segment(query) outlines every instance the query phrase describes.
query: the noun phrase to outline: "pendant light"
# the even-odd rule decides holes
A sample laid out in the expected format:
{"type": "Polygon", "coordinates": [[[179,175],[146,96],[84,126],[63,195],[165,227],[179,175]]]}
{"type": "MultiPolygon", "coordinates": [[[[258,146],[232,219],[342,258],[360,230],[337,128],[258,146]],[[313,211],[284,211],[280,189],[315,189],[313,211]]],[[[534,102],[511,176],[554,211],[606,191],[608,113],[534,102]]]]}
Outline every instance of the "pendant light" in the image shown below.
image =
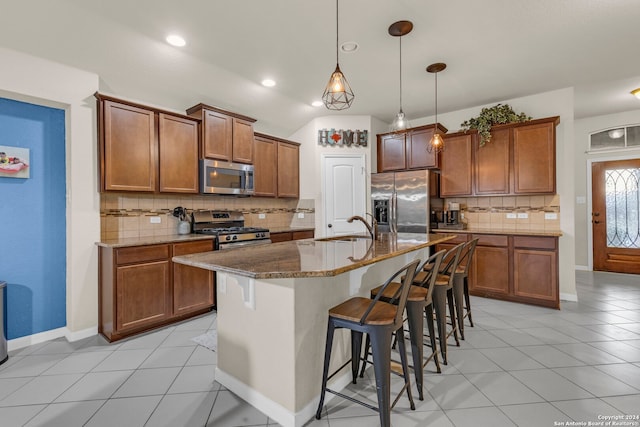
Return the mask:
{"type": "Polygon", "coordinates": [[[336,0],[336,66],[335,70],[332,74],[323,94],[322,99],[326,108],[332,110],[342,110],[350,107],[354,99],[354,94],[344,75],[340,69],[338,61],[338,29],[339,25],[338,18],[338,0],[336,0]]]}
{"type": "Polygon", "coordinates": [[[391,124],[390,129],[391,132],[401,132],[411,127],[402,108],[402,37],[412,31],[413,25],[411,21],[397,21],[390,26],[388,30],[390,35],[399,38],[399,81],[400,103],[400,108],[398,113],[391,124]]]}
{"type": "Polygon", "coordinates": [[[439,72],[443,71],[446,67],[446,63],[436,63],[429,65],[426,69],[427,72],[435,74],[435,122],[434,133],[427,147],[427,152],[439,152],[444,150],[444,141],[441,134],[439,133],[437,111],[438,111],[437,104],[438,97],[437,92],[438,85],[437,84],[437,76],[439,72]]]}

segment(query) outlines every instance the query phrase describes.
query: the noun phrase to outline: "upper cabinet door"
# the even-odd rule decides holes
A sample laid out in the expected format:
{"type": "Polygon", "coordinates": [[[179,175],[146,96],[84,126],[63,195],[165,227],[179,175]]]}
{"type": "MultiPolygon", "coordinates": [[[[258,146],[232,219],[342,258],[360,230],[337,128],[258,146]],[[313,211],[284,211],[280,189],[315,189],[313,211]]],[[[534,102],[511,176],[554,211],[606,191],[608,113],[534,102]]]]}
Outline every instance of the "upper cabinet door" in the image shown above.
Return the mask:
{"type": "Polygon", "coordinates": [[[555,170],[556,166],[555,155],[555,128],[558,120],[515,127],[513,131],[514,181],[514,194],[556,193],[555,170]]]}
{"type": "Polygon", "coordinates": [[[278,141],[278,149],[277,153],[278,161],[278,182],[277,186],[278,190],[278,197],[297,198],[299,197],[299,146],[278,141]]]}
{"type": "Polygon", "coordinates": [[[464,196],[468,196],[472,195],[472,173],[473,169],[472,154],[473,141],[477,136],[477,132],[471,133],[459,133],[444,135],[445,147],[441,155],[440,197],[464,196]]]}
{"type": "Polygon", "coordinates": [[[253,155],[254,133],[252,121],[243,120],[238,118],[233,118],[233,137],[232,150],[233,154],[232,159],[234,162],[247,163],[249,164],[253,163],[253,155]]]}
{"type": "Polygon", "coordinates": [[[479,143],[479,138],[476,138],[475,147],[475,195],[509,194],[510,190],[510,143],[511,129],[505,128],[492,131],[490,141],[480,148],[479,143]]]}
{"type": "Polygon", "coordinates": [[[401,170],[406,169],[405,133],[401,134],[392,134],[378,135],[377,143],[378,143],[377,151],[378,155],[377,164],[377,172],[383,172],[401,170]]]}
{"type": "Polygon", "coordinates": [[[232,117],[226,115],[215,111],[207,110],[203,110],[203,157],[220,160],[232,161],[233,124],[232,117]]]}
{"type": "Polygon", "coordinates": [[[159,146],[160,192],[193,193],[198,193],[198,140],[198,121],[159,113],[159,146]]]}
{"type": "Polygon", "coordinates": [[[278,168],[277,153],[277,141],[270,139],[256,136],[254,143],[255,160],[254,165],[254,196],[277,197],[278,168]]]}
{"type": "Polygon", "coordinates": [[[413,169],[436,168],[438,165],[437,161],[438,157],[437,153],[428,151],[427,149],[434,132],[434,128],[429,128],[425,129],[418,129],[412,130],[407,134],[406,147],[407,152],[406,155],[408,169],[413,169]]]}
{"type": "Polygon", "coordinates": [[[103,103],[101,112],[103,116],[102,124],[104,128],[101,137],[101,175],[102,189],[109,191],[137,191],[152,192],[156,190],[156,141],[154,111],[127,105],[107,100],[103,103]]]}

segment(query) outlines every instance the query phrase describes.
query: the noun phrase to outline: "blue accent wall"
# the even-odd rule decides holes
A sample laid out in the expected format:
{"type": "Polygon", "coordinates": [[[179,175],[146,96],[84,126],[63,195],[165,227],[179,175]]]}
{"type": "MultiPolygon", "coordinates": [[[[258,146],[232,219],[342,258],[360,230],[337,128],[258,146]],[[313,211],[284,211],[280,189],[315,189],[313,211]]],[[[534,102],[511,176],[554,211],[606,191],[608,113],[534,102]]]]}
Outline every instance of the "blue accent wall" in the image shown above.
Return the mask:
{"type": "Polygon", "coordinates": [[[0,279],[8,282],[5,297],[6,333],[9,340],[66,326],[66,237],[65,118],[64,110],[0,98],[0,146],[20,147],[29,149],[30,178],[16,178],[0,177],[0,279]]]}

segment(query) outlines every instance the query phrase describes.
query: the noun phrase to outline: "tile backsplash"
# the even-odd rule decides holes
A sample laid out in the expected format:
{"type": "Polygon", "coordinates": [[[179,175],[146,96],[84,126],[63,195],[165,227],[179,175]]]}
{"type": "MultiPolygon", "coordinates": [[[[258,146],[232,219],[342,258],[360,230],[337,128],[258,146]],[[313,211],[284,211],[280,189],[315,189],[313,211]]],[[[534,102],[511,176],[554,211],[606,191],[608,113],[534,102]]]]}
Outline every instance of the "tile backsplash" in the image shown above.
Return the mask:
{"type": "Polygon", "coordinates": [[[445,199],[445,209],[450,202],[459,203],[461,212],[468,229],[477,230],[532,231],[560,231],[560,200],[558,195],[551,195],[547,196],[519,196],[452,198],[445,199]]]}
{"type": "Polygon", "coordinates": [[[180,206],[190,211],[207,209],[228,210],[235,210],[243,212],[246,226],[258,226],[272,229],[286,227],[315,227],[315,201],[311,199],[280,199],[251,197],[247,198],[216,196],[186,196],[142,195],[127,193],[102,193],[100,198],[101,202],[101,240],[140,237],[173,235],[177,233],[178,221],[172,214],[174,208],[180,206]],[[159,217],[160,223],[155,222],[159,217]],[[150,221],[154,217],[154,224],[150,221]]]}

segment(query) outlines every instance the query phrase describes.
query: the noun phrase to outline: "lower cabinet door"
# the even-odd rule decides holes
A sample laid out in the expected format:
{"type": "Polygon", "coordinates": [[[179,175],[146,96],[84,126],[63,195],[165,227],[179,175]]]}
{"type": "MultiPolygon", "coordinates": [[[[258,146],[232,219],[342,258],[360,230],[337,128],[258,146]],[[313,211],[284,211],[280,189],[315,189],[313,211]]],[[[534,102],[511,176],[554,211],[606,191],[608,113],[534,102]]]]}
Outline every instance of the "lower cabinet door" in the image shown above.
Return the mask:
{"type": "Polygon", "coordinates": [[[509,249],[506,247],[489,247],[477,246],[475,250],[470,281],[470,290],[478,294],[484,293],[506,295],[509,293],[509,249]]]}
{"type": "Polygon", "coordinates": [[[150,327],[159,322],[166,320],[170,315],[170,265],[168,260],[130,265],[117,267],[116,292],[117,303],[116,316],[116,328],[119,332],[124,330],[150,327]]]}
{"type": "MultiPolygon", "coordinates": [[[[213,306],[215,302],[214,298],[214,272],[196,267],[192,267],[181,264],[173,264],[173,315],[176,316],[208,308],[213,306]]],[[[213,250],[213,240],[207,240],[200,242],[173,244],[173,256],[204,252],[213,250]]]]}
{"type": "Polygon", "coordinates": [[[559,295],[557,273],[557,255],[555,251],[547,251],[527,249],[515,249],[514,250],[514,295],[523,298],[534,299],[533,304],[541,300],[549,302],[551,306],[556,307],[558,306],[559,295]]]}

